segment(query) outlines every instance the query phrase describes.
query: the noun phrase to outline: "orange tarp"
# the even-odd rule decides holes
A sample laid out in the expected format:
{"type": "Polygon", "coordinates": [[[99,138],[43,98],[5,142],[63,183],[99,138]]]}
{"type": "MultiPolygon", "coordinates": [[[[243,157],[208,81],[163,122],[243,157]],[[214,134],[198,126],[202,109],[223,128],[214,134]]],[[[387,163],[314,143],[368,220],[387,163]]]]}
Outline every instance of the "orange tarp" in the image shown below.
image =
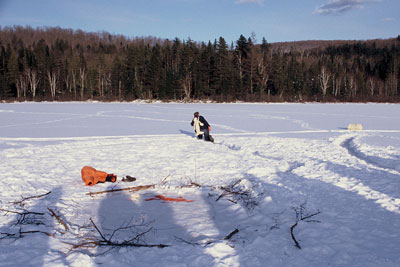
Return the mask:
{"type": "Polygon", "coordinates": [[[82,179],[86,186],[92,186],[100,182],[105,182],[108,175],[106,172],[100,171],[97,170],[92,167],[88,166],[84,166],[81,171],[81,173],[82,179]]]}

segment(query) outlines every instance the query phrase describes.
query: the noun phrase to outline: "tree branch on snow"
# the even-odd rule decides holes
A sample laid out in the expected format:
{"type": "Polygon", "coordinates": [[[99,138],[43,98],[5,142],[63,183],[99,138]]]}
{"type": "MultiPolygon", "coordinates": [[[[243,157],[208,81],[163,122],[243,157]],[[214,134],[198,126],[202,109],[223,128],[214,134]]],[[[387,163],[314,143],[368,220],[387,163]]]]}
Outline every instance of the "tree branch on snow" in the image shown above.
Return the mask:
{"type": "Polygon", "coordinates": [[[155,247],[162,248],[167,247],[170,245],[160,244],[149,244],[141,243],[141,241],[146,234],[153,230],[151,227],[146,230],[142,232],[138,233],[129,239],[122,241],[116,241],[112,240],[114,236],[118,231],[135,228],[138,225],[130,225],[113,230],[109,238],[102,232],[100,230],[97,226],[93,221],[91,217],[90,220],[91,224],[100,236],[100,239],[95,239],[86,241],[76,244],[71,244],[73,249],[85,247],[107,246],[114,247],[155,247]]]}
{"type": "Polygon", "coordinates": [[[211,244],[215,243],[216,242],[221,240],[219,239],[210,239],[206,240],[203,242],[195,242],[189,241],[179,237],[175,236],[175,239],[184,243],[195,246],[199,246],[206,247],[211,244]]]}
{"type": "Polygon", "coordinates": [[[50,191],[41,195],[26,197],[19,201],[9,202],[14,205],[18,205],[21,207],[16,207],[16,210],[12,210],[8,209],[0,208],[0,211],[5,212],[6,216],[10,213],[16,215],[15,219],[15,223],[11,224],[14,226],[20,226],[18,232],[11,233],[7,233],[1,232],[0,235],[0,239],[9,238],[21,238],[27,234],[40,233],[45,234],[49,236],[54,237],[54,235],[50,233],[38,230],[23,231],[22,225],[46,225],[45,218],[45,213],[41,212],[29,211],[22,206],[25,206],[24,201],[35,198],[40,198],[48,195],[52,192],[50,191]]]}
{"type": "Polygon", "coordinates": [[[103,240],[107,242],[109,242],[109,240],[108,240],[103,236],[102,232],[101,232],[93,221],[91,217],[90,220],[92,224],[100,235],[102,239],[103,240]]]}
{"type": "Polygon", "coordinates": [[[37,217],[39,216],[43,216],[46,214],[39,212],[35,212],[23,210],[24,211],[13,211],[0,208],[0,211],[6,212],[6,214],[9,213],[17,214],[18,215],[17,218],[15,225],[19,225],[34,224],[39,225],[44,223],[37,217]]]}
{"type": "Polygon", "coordinates": [[[192,182],[190,179],[189,184],[179,186],[178,188],[187,188],[198,187],[202,187],[201,185],[195,182],[192,182]]]}
{"type": "Polygon", "coordinates": [[[226,192],[224,192],[215,200],[217,201],[223,197],[225,197],[227,195],[239,195],[244,193],[242,192],[235,191],[234,187],[241,182],[241,179],[238,180],[234,182],[230,185],[226,186],[228,187],[221,186],[220,189],[224,190],[226,192]]]}
{"type": "Polygon", "coordinates": [[[54,237],[54,235],[50,233],[42,231],[36,230],[26,231],[22,231],[22,227],[20,227],[19,231],[16,233],[6,233],[0,232],[0,241],[1,239],[10,238],[15,238],[15,239],[24,237],[24,235],[28,234],[41,233],[51,237],[54,237]]]}
{"type": "Polygon", "coordinates": [[[0,211],[2,211],[6,213],[6,214],[9,213],[20,214],[20,212],[8,210],[1,208],[0,207],[0,211]]]}
{"type": "MultiPolygon", "coordinates": [[[[194,242],[188,241],[182,238],[175,236],[175,239],[184,243],[195,246],[199,246],[202,245],[202,244],[198,242],[194,242]]],[[[211,241],[210,243],[212,243],[211,241]]]]}
{"type": "Polygon", "coordinates": [[[86,193],[86,195],[91,195],[89,196],[100,194],[107,193],[111,193],[123,191],[137,192],[138,191],[147,189],[151,188],[155,188],[156,185],[154,184],[150,185],[147,185],[132,187],[116,189],[106,190],[105,191],[93,192],[86,193]]]}
{"type": "Polygon", "coordinates": [[[9,213],[16,214],[16,220],[13,226],[19,226],[19,228],[18,232],[11,233],[1,232],[0,233],[0,239],[9,238],[22,238],[24,235],[29,234],[40,233],[44,234],[48,236],[54,237],[54,235],[50,233],[38,230],[23,231],[22,226],[25,225],[45,225],[44,218],[42,217],[46,214],[45,213],[29,211],[24,210],[20,211],[7,210],[7,209],[0,208],[0,212],[1,210],[7,214],[9,213]]]}
{"type": "Polygon", "coordinates": [[[301,249],[301,247],[297,240],[296,239],[293,232],[294,232],[294,228],[297,226],[298,222],[295,223],[295,224],[290,227],[290,231],[292,239],[294,242],[296,247],[300,249],[301,249]]]}
{"type": "MultiPolygon", "coordinates": [[[[157,185],[157,184],[152,184],[150,185],[144,185],[140,186],[123,188],[113,189],[103,191],[93,192],[86,193],[86,195],[90,195],[91,196],[99,194],[110,193],[118,192],[123,191],[135,192],[148,189],[152,189],[156,187],[157,185]]],[[[188,187],[193,187],[193,186],[197,187],[201,187],[202,186],[194,182],[190,181],[190,184],[188,185],[182,186],[179,188],[188,187]]],[[[159,185],[165,183],[165,181],[169,176],[168,174],[158,185],[159,185]]]]}
{"type": "Polygon", "coordinates": [[[251,189],[243,188],[243,187],[239,185],[242,180],[240,179],[236,181],[235,181],[231,184],[227,186],[222,186],[218,188],[224,191],[219,197],[217,197],[216,201],[218,201],[222,198],[225,198],[229,196],[231,198],[227,198],[227,200],[232,202],[236,204],[239,201],[243,202],[246,208],[250,210],[254,209],[258,204],[256,200],[256,198],[260,195],[254,195],[254,194],[251,189]]]}
{"type": "Polygon", "coordinates": [[[68,225],[63,221],[61,217],[56,214],[52,209],[48,208],[49,212],[50,211],[52,215],[53,216],[57,219],[59,223],[63,225],[66,231],[70,230],[69,229],[68,225]]]}
{"type": "Polygon", "coordinates": [[[203,186],[195,182],[194,183],[190,177],[186,177],[187,183],[178,187],[179,188],[186,188],[197,187],[201,187],[203,186]]]}
{"type": "Polygon", "coordinates": [[[48,195],[52,192],[51,191],[47,192],[47,193],[35,196],[32,196],[26,197],[19,201],[12,202],[9,204],[20,205],[22,206],[24,201],[35,198],[40,198],[48,195]]]}
{"type": "Polygon", "coordinates": [[[191,182],[191,185],[197,187],[201,187],[201,185],[197,183],[193,182],[191,182]]]}
{"type": "Polygon", "coordinates": [[[162,179],[159,183],[160,185],[163,184],[170,175],[167,175],[166,177],[162,179]]]}
{"type": "Polygon", "coordinates": [[[290,231],[292,239],[294,242],[296,247],[300,249],[301,249],[301,247],[299,243],[296,239],[294,235],[294,229],[298,224],[300,221],[311,222],[319,222],[321,221],[313,220],[308,220],[311,218],[321,213],[319,210],[317,212],[310,214],[306,213],[306,206],[305,208],[306,203],[304,203],[299,206],[301,207],[292,207],[296,214],[296,223],[294,224],[290,227],[290,231]]]}
{"type": "Polygon", "coordinates": [[[225,240],[229,241],[232,237],[238,233],[239,233],[239,229],[235,228],[233,231],[226,236],[221,239],[212,239],[208,240],[205,242],[196,242],[188,241],[182,238],[175,236],[175,239],[182,242],[195,246],[204,246],[204,247],[208,246],[208,245],[216,242],[217,241],[225,240]]]}
{"type": "Polygon", "coordinates": [[[203,186],[199,184],[195,182],[194,183],[190,177],[185,177],[184,181],[182,181],[181,180],[180,185],[174,186],[169,186],[168,183],[167,178],[171,176],[169,174],[168,176],[164,178],[161,182],[158,183],[159,186],[161,186],[165,185],[169,187],[173,187],[178,189],[187,188],[197,187],[201,187],[203,186]]]}
{"type": "Polygon", "coordinates": [[[230,240],[232,237],[233,236],[239,232],[239,231],[237,228],[229,234],[225,237],[224,236],[224,240],[230,240]]]}

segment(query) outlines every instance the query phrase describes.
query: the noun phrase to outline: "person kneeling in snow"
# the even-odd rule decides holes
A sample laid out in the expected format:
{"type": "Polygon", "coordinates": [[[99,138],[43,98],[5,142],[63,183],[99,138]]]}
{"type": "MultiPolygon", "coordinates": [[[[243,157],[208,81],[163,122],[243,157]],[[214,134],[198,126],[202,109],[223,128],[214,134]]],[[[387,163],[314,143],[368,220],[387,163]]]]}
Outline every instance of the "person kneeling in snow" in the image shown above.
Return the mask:
{"type": "Polygon", "coordinates": [[[195,131],[195,133],[198,139],[202,139],[204,133],[205,141],[210,141],[212,142],[213,140],[210,136],[209,132],[211,129],[210,125],[209,124],[204,117],[199,115],[199,112],[195,112],[194,115],[194,117],[191,123],[191,126],[193,126],[195,131]]]}
{"type": "Polygon", "coordinates": [[[117,176],[113,174],[107,174],[106,172],[100,171],[97,170],[92,167],[88,166],[84,166],[81,171],[82,180],[83,180],[86,186],[92,186],[98,183],[103,183],[107,181],[110,182],[114,182],[117,180],[117,176]]]}

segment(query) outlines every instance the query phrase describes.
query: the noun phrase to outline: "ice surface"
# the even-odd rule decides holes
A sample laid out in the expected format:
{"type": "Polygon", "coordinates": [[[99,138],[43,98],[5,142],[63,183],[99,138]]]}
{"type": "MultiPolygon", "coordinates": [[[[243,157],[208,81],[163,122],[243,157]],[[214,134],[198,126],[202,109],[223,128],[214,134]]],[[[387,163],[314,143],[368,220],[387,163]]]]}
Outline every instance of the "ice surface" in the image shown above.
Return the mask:
{"type": "Polygon", "coordinates": [[[400,106],[396,104],[238,104],[123,103],[73,103],[26,103],[0,104],[0,209],[0,266],[290,266],[400,266],[400,106]],[[85,164],[119,176],[118,182],[86,187],[80,177],[80,170],[85,164]],[[211,123],[215,144],[195,139],[190,122],[196,110],[211,123]],[[102,239],[95,226],[113,244],[127,242],[144,245],[165,244],[166,248],[115,246],[96,244],[102,239]],[[92,195],[86,193],[155,184],[153,188],[134,192],[128,190],[92,195]],[[176,198],[183,197],[194,202],[145,201],[157,195],[176,198]],[[347,130],[348,123],[361,123],[364,131],[352,132],[347,130]],[[126,175],[136,176],[137,182],[127,183],[119,181],[126,175]],[[289,230],[298,221],[293,233],[301,248],[296,247],[289,230]]]}

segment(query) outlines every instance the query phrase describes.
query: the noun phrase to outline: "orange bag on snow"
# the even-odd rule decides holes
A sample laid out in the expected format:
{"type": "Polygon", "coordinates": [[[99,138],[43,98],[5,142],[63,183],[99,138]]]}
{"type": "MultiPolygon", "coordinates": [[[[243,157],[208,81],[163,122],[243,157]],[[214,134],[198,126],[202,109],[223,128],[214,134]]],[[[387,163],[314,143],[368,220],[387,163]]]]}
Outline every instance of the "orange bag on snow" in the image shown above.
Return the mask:
{"type": "Polygon", "coordinates": [[[81,171],[81,173],[82,179],[86,186],[92,186],[98,183],[103,183],[107,181],[115,182],[117,177],[117,176],[113,174],[109,174],[105,172],[96,170],[95,168],[88,166],[84,166],[81,171]]]}

